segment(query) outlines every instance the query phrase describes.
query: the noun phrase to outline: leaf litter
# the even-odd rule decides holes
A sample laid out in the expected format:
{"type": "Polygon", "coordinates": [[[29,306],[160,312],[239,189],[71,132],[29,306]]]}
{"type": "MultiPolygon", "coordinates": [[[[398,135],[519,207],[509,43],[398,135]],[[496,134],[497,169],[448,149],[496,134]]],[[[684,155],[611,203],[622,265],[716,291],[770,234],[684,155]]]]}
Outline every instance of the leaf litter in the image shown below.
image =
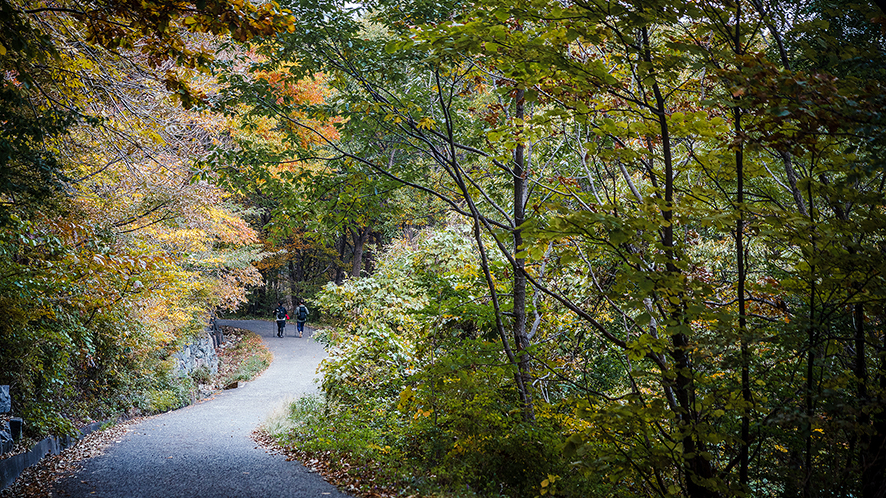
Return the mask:
{"type": "Polygon", "coordinates": [[[141,417],[127,420],[100,431],[94,432],[82,438],[74,445],[64,450],[58,455],[47,455],[37,464],[24,470],[20,476],[9,486],[0,491],[0,498],[47,498],[53,496],[53,484],[58,480],[72,475],[80,469],[82,461],[103,454],[107,447],[120,442],[130,430],[130,426],[145,419],[141,417]]]}
{"type": "MultiPolygon", "coordinates": [[[[375,477],[371,469],[367,467],[354,467],[344,458],[337,457],[330,452],[324,452],[310,453],[291,447],[280,446],[272,435],[262,429],[252,432],[252,438],[272,454],[277,454],[285,456],[287,461],[298,461],[310,472],[318,474],[341,490],[355,496],[362,498],[403,498],[404,493],[383,486],[375,482],[375,477]]],[[[418,495],[410,495],[404,498],[420,498],[418,495]]]]}

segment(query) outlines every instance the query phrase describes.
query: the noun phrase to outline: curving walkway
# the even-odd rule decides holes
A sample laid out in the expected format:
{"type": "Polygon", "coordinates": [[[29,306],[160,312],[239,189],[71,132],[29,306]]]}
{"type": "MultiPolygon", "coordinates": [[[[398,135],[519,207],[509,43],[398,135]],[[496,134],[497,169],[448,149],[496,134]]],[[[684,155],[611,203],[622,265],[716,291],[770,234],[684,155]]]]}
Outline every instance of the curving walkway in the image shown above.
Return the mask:
{"type": "Polygon", "coordinates": [[[225,320],[218,323],[252,330],[259,334],[274,354],[274,362],[260,377],[236,389],[222,392],[197,404],[151,418],[132,426],[121,441],[107,448],[104,454],[86,461],[78,473],[55,483],[53,496],[66,497],[153,498],[190,497],[321,497],[348,497],[297,462],[289,461],[282,455],[269,454],[249,436],[272,412],[301,394],[316,391],[314,380],[316,367],[325,355],[323,346],[306,337],[302,339],[292,337],[295,331],[294,324],[286,324],[287,338],[276,338],[276,326],[273,322],[225,320]]]}

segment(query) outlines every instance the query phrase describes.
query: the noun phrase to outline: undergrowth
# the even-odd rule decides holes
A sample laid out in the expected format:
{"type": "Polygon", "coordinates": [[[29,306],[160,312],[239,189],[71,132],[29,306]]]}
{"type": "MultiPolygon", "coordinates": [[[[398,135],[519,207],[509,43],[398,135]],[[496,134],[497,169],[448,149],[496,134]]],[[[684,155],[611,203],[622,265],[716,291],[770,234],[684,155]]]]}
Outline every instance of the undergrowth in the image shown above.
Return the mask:
{"type": "Polygon", "coordinates": [[[323,473],[351,483],[349,490],[363,496],[429,496],[455,498],[540,496],[543,487],[547,496],[619,496],[610,488],[574,476],[568,462],[559,456],[562,438],[550,420],[539,420],[534,426],[520,421],[508,423],[506,429],[471,436],[455,434],[451,426],[434,424],[432,418],[420,420],[383,406],[360,405],[348,406],[328,402],[322,395],[304,397],[293,402],[285,415],[269,422],[265,427],[279,445],[302,457],[305,462],[321,468],[323,473]]]}
{"type": "Polygon", "coordinates": [[[223,387],[237,381],[250,381],[268,368],[273,359],[273,355],[263,343],[261,337],[254,333],[243,329],[224,327],[225,335],[234,345],[223,350],[220,356],[221,363],[218,376],[219,380],[218,385],[223,387]]]}

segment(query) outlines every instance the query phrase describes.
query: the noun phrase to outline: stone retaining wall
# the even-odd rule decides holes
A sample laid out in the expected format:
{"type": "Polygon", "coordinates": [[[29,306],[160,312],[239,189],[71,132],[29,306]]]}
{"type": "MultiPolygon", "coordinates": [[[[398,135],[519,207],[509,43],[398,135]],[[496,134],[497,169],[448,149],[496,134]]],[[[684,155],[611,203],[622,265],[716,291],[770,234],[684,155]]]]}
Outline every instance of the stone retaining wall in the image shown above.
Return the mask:
{"type": "Polygon", "coordinates": [[[183,375],[189,375],[202,366],[206,366],[209,370],[211,375],[216,375],[218,371],[219,360],[215,350],[215,344],[216,340],[207,332],[205,336],[195,339],[183,347],[182,350],[172,355],[175,360],[175,364],[173,368],[173,372],[183,375]]]}

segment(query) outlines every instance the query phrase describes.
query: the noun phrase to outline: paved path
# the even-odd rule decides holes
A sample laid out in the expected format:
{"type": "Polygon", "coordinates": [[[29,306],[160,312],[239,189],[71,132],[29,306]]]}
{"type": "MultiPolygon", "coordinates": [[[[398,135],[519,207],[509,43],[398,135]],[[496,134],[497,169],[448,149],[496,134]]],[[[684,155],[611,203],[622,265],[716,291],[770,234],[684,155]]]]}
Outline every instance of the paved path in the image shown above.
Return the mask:
{"type": "Polygon", "coordinates": [[[86,461],[80,473],[55,483],[53,496],[63,497],[154,498],[191,497],[298,497],[341,498],[347,496],[297,462],[287,462],[284,456],[269,454],[250,438],[251,432],[273,412],[298,395],[317,390],[313,381],[316,367],[326,353],[321,345],[306,337],[302,339],[292,337],[295,331],[294,324],[287,324],[288,337],[277,339],[275,323],[262,321],[219,321],[220,325],[228,325],[248,329],[260,334],[275,356],[273,363],[260,377],[237,389],[222,392],[207,400],[179,410],[156,416],[132,426],[120,442],[107,448],[104,454],[86,461]]]}

